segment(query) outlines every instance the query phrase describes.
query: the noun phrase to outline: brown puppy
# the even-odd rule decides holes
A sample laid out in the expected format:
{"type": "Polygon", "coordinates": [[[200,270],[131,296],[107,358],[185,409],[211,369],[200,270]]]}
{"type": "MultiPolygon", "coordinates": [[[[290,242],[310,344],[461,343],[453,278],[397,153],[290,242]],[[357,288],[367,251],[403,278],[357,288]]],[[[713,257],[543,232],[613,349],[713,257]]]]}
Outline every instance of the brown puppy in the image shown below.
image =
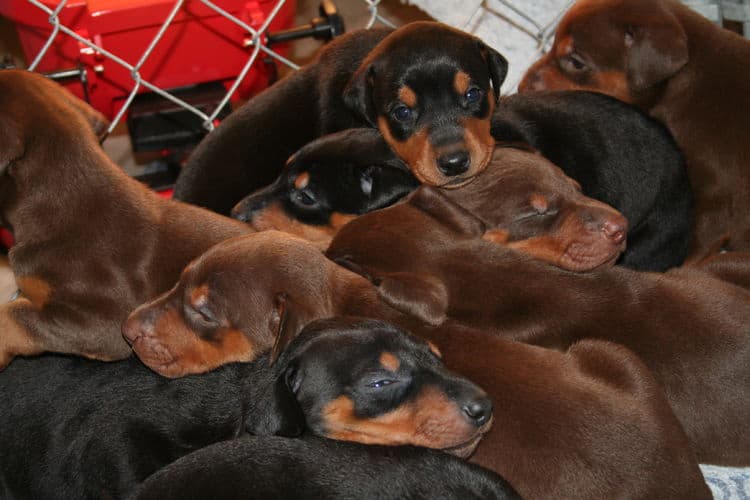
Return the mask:
{"type": "Polygon", "coordinates": [[[404,203],[365,215],[343,227],[327,251],[328,256],[369,277],[378,286],[381,298],[396,308],[438,326],[448,318],[508,338],[547,347],[566,348],[583,338],[599,338],[619,343],[636,352],[663,385],[675,413],[684,426],[701,463],[750,465],[750,398],[750,331],[750,292],[694,268],[677,268],[665,274],[641,273],[618,267],[588,274],[571,273],[545,265],[499,245],[480,240],[483,232],[479,221],[433,188],[422,187],[404,203]]]}
{"type": "Polygon", "coordinates": [[[582,194],[580,185],[576,181],[565,175],[561,169],[539,155],[513,148],[497,147],[487,170],[475,181],[462,188],[443,192],[449,198],[479,218],[487,229],[483,239],[506,244],[510,247],[565,269],[576,271],[587,271],[603,265],[612,265],[624,249],[627,230],[627,220],[610,206],[582,194]]]}
{"type": "Polygon", "coordinates": [[[107,121],[93,109],[41,75],[23,71],[0,70],[0,216],[4,225],[13,230],[16,243],[8,255],[21,295],[0,307],[0,369],[7,365],[15,355],[32,355],[47,351],[76,354],[107,361],[130,356],[131,350],[120,334],[120,324],[137,305],[172,286],[185,264],[219,240],[251,231],[247,226],[201,209],[161,199],[113,164],[100,148],[95,131],[103,131],[107,121]]]}
{"type": "Polygon", "coordinates": [[[695,194],[696,212],[692,254],[697,257],[704,255],[720,241],[728,236],[728,248],[735,250],[750,250],[750,172],[747,167],[750,151],[745,131],[750,129],[750,102],[746,97],[750,76],[750,42],[736,34],[721,28],[676,0],[581,0],[574,5],[560,23],[552,50],[532,66],[519,86],[520,91],[552,89],[583,89],[600,91],[639,106],[666,124],[685,154],[690,181],[695,194]]]}
{"type": "Polygon", "coordinates": [[[190,264],[173,291],[135,311],[123,328],[135,351],[147,365],[170,377],[207,370],[233,359],[231,349],[198,363],[190,352],[184,355],[184,346],[205,338],[220,346],[223,338],[239,330],[254,344],[270,347],[277,332],[283,340],[297,335],[305,324],[317,318],[348,314],[371,316],[410,326],[415,334],[433,342],[442,352],[450,369],[468,378],[479,380],[496,406],[496,422],[480,443],[473,460],[504,475],[523,497],[602,498],[615,496],[649,498],[709,498],[707,491],[683,431],[668,406],[663,393],[641,362],[628,350],[606,342],[585,340],[563,352],[518,343],[473,329],[451,325],[441,328],[428,327],[380,303],[377,290],[365,279],[329,261],[311,243],[281,232],[268,231],[227,240],[214,247],[190,264]]]}
{"type": "MultiPolygon", "coordinates": [[[[487,167],[472,183],[443,192],[482,220],[488,228],[486,239],[504,243],[561,267],[577,271],[588,270],[614,261],[624,249],[628,223],[621,214],[609,206],[583,195],[577,182],[566,176],[560,169],[538,154],[509,147],[496,147],[487,167]]],[[[326,249],[338,229],[357,215],[390,205],[416,187],[382,140],[360,140],[362,133],[358,130],[336,134],[349,139],[342,143],[330,136],[310,144],[294,156],[274,185],[247,197],[235,207],[232,215],[260,230],[275,229],[297,235],[326,249]]]]}

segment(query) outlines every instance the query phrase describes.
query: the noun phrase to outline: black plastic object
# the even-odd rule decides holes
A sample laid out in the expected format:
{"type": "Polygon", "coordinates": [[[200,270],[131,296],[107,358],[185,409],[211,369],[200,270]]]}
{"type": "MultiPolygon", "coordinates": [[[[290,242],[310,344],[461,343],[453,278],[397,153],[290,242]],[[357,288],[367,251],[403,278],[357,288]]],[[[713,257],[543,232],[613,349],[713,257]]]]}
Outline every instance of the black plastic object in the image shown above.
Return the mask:
{"type": "Polygon", "coordinates": [[[319,16],[315,18],[308,24],[273,33],[267,33],[266,37],[268,45],[285,42],[307,37],[311,37],[320,40],[328,41],[344,33],[345,29],[343,18],[340,15],[336,6],[332,0],[323,0],[319,7],[319,16]]]}

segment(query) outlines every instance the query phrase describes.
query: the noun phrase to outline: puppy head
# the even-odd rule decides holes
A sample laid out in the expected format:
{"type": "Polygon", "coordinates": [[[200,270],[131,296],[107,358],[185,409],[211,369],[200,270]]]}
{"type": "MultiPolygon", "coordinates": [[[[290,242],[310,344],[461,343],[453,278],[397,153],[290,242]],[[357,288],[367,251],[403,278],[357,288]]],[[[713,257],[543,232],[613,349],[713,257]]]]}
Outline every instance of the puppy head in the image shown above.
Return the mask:
{"type": "Polygon", "coordinates": [[[18,195],[25,196],[38,190],[40,182],[54,177],[62,168],[75,168],[77,159],[90,154],[99,149],[97,134],[105,131],[108,123],[103,116],[85,103],[79,100],[58,84],[38,74],[21,70],[0,70],[0,206],[4,212],[15,205],[18,195]],[[60,153],[65,151],[66,161],[61,160],[60,153]]]}
{"type": "Polygon", "coordinates": [[[483,391],[472,383],[447,371],[436,348],[385,322],[355,318],[334,318],[311,323],[295,338],[274,347],[274,353],[281,352],[277,362],[287,390],[293,394],[304,414],[307,428],[313,433],[333,439],[388,445],[415,445],[444,450],[463,457],[469,456],[492,423],[492,404],[483,391]]]}
{"type": "Polygon", "coordinates": [[[488,229],[484,239],[506,245],[563,268],[575,271],[587,271],[600,266],[613,264],[625,247],[627,220],[610,206],[583,195],[579,184],[564,174],[562,170],[538,154],[511,148],[497,148],[488,169],[469,185],[445,194],[481,219],[488,229]]]}
{"type": "Polygon", "coordinates": [[[363,61],[344,90],[344,101],[349,107],[378,128],[392,148],[405,162],[420,182],[436,186],[455,187],[467,182],[484,168],[489,160],[494,144],[490,131],[490,116],[499,96],[500,87],[507,73],[507,62],[501,55],[476,38],[441,24],[432,22],[420,22],[407,25],[388,35],[363,61]]]}
{"type": "Polygon", "coordinates": [[[274,184],[248,196],[237,204],[232,211],[233,217],[250,224],[258,231],[274,229],[293,234],[312,242],[320,248],[326,248],[340,227],[356,216],[392,204],[418,185],[401,160],[396,157],[375,129],[352,129],[322,137],[306,145],[290,158],[285,169],[274,184]]]}
{"type": "Polygon", "coordinates": [[[519,91],[573,89],[593,90],[609,94],[624,101],[637,103],[644,101],[657,90],[660,84],[670,78],[687,64],[689,58],[686,34],[668,2],[649,0],[581,0],[574,5],[561,21],[551,51],[530,67],[519,87],[519,91]]]}
{"type": "Polygon", "coordinates": [[[208,371],[225,363],[252,360],[263,350],[272,347],[275,338],[296,335],[304,324],[315,318],[332,315],[331,276],[337,268],[309,243],[284,233],[268,231],[227,240],[213,247],[188,265],[174,288],[135,310],[123,324],[123,334],[139,358],[150,368],[166,377],[176,377],[208,371]]]}

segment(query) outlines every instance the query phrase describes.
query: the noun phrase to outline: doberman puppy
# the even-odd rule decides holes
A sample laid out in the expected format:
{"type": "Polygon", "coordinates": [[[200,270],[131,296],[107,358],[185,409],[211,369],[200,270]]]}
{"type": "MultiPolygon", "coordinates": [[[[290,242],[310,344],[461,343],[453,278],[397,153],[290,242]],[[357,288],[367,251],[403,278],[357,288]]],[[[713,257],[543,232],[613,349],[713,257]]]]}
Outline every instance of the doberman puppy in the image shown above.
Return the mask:
{"type": "Polygon", "coordinates": [[[688,172],[695,194],[695,222],[691,252],[698,258],[728,238],[727,249],[750,250],[750,177],[747,166],[750,150],[744,131],[750,129],[750,101],[746,98],[750,72],[750,42],[736,34],[721,28],[677,0],[581,0],[573,6],[560,23],[552,49],[529,69],[519,87],[523,91],[550,89],[588,89],[606,93],[635,104],[666,124],[685,154],[688,172]]]}
{"type": "Polygon", "coordinates": [[[106,129],[106,120],[93,109],[41,75],[15,70],[0,70],[0,216],[2,223],[13,231],[16,240],[8,256],[21,295],[0,307],[0,370],[18,355],[32,355],[47,351],[75,354],[105,360],[122,359],[132,352],[120,334],[121,323],[137,305],[171,287],[186,263],[220,240],[252,231],[246,225],[199,208],[161,199],[112,163],[99,146],[96,131],[106,129]]]}
{"type": "Polygon", "coordinates": [[[369,126],[380,129],[390,144],[420,180],[437,185],[457,185],[484,169],[495,141],[490,136],[490,117],[507,71],[507,60],[473,36],[435,22],[415,22],[395,30],[382,29],[357,31],[339,37],[321,51],[317,60],[261,93],[231,115],[212,133],[207,136],[192,154],[177,181],[174,194],[177,199],[200,205],[225,214],[244,196],[274,181],[289,156],[310,141],[325,134],[353,127],[369,126]]]}
{"type": "MultiPolygon", "coordinates": [[[[541,156],[512,148],[497,147],[485,172],[476,176],[476,181],[443,193],[482,219],[489,230],[484,238],[504,243],[567,269],[583,271],[613,262],[624,248],[627,221],[613,209],[580,193],[580,186],[541,156]]],[[[337,231],[354,216],[388,205],[408,192],[414,184],[408,173],[399,169],[398,160],[374,129],[352,129],[324,137],[305,146],[291,161],[288,167],[273,186],[245,198],[233,211],[234,217],[248,222],[257,230],[275,229],[295,234],[326,248],[337,231]],[[359,162],[352,177],[342,177],[353,162],[359,162]]]]}
{"type": "Polygon", "coordinates": [[[382,499],[453,498],[484,500],[489,499],[519,499],[510,485],[495,473],[446,454],[420,448],[371,446],[322,439],[311,436],[298,439],[248,436],[244,439],[218,443],[187,455],[149,477],[133,496],[133,500],[220,500],[286,498],[317,500],[329,499],[376,498],[382,499]]]}
{"type": "Polygon", "coordinates": [[[568,175],[580,183],[584,194],[612,206],[629,220],[628,246],[619,264],[636,270],[663,271],[682,264],[688,252],[692,218],[692,193],[683,158],[669,131],[660,123],[634,108],[611,97],[589,92],[550,92],[531,95],[513,95],[502,98],[492,119],[492,132],[497,140],[526,143],[557,165],[568,175]]]}
{"type": "Polygon", "coordinates": [[[273,184],[245,197],[232,210],[232,217],[250,224],[257,230],[276,229],[298,235],[324,249],[341,226],[355,216],[390,205],[420,185],[403,163],[393,152],[376,129],[356,128],[324,136],[304,146],[290,158],[282,173],[273,184]]]}
{"type": "MultiPolygon", "coordinates": [[[[445,322],[439,329],[426,325],[383,304],[375,287],[366,279],[333,263],[310,243],[285,233],[266,231],[221,242],[190,265],[173,292],[137,310],[126,323],[125,334],[133,343],[134,350],[149,367],[171,376],[208,370],[231,359],[231,352],[212,360],[213,365],[198,366],[181,355],[181,346],[192,343],[194,338],[211,338],[219,344],[225,333],[240,329],[253,339],[263,335],[270,339],[280,323],[293,334],[314,319],[342,315],[357,315],[391,321],[434,343],[442,353],[450,370],[480,382],[496,405],[495,423],[480,443],[471,461],[490,468],[508,480],[522,497],[603,498],[614,496],[665,498],[708,498],[709,494],[683,431],[668,405],[663,391],[640,360],[627,349],[599,340],[583,340],[562,352],[516,342],[482,331],[445,322]]],[[[338,347],[330,347],[326,356],[338,356],[338,347]]]]}
{"type": "MultiPolygon", "coordinates": [[[[623,266],[639,270],[662,271],[681,264],[687,255],[692,221],[692,195],[682,156],[666,128],[635,108],[610,97],[588,92],[555,92],[532,95],[515,95],[502,97],[492,119],[492,133],[501,145],[514,145],[537,151],[557,165],[568,175],[580,183],[584,194],[612,206],[623,214],[629,222],[628,246],[619,262],[623,266]]],[[[322,242],[347,219],[336,217],[322,235],[294,222],[289,223],[276,211],[270,213],[256,213],[273,198],[318,196],[336,203],[336,195],[321,192],[329,187],[353,190],[345,195],[347,200],[363,200],[360,205],[340,202],[333,210],[344,210],[351,205],[362,212],[376,208],[356,185],[346,186],[331,182],[308,182],[301,190],[293,186],[302,164],[308,156],[317,163],[329,163],[330,177],[336,177],[335,165],[347,162],[361,162],[368,158],[375,164],[393,164],[392,153],[381,144],[382,140],[375,131],[363,131],[324,138],[317,147],[314,142],[305,147],[305,153],[295,163],[295,168],[284,171],[277,183],[278,188],[252,197],[239,205],[235,213],[242,218],[263,221],[256,227],[271,227],[317,237],[322,242]],[[339,144],[340,152],[334,154],[335,143],[339,144]],[[322,155],[328,155],[328,160],[321,160],[322,155]]],[[[322,211],[313,204],[306,212],[300,201],[283,202],[284,211],[299,220],[310,221],[309,213],[322,211]]],[[[480,196],[491,198],[498,187],[494,185],[480,196]]],[[[390,172],[383,182],[391,185],[398,180],[390,172]]],[[[376,169],[370,175],[383,174],[390,170],[376,169]]],[[[308,165],[310,177],[319,178],[308,165]]],[[[477,185],[466,192],[481,189],[477,185]]],[[[485,175],[483,183],[490,182],[485,175]]]]}
{"type": "Polygon", "coordinates": [[[565,272],[528,258],[512,250],[480,240],[483,233],[478,220],[435,189],[423,185],[404,203],[362,216],[342,228],[327,251],[328,256],[369,277],[378,287],[381,299],[401,310],[438,326],[448,318],[500,336],[547,347],[565,348],[585,338],[606,339],[628,347],[645,362],[665,389],[669,402],[688,434],[700,462],[730,465],[750,465],[750,400],[745,397],[750,391],[750,292],[695,268],[677,268],[665,273],[640,273],[619,267],[586,274],[565,272]]]}
{"type": "Polygon", "coordinates": [[[295,436],[304,431],[320,436],[356,442],[392,445],[416,445],[442,450],[461,457],[469,456],[492,423],[492,403],[474,383],[448,372],[430,345],[385,322],[356,318],[333,318],[309,324],[297,337],[280,336],[272,350],[252,362],[227,365],[206,375],[168,381],[147,369],[135,358],[113,363],[49,356],[33,360],[20,360],[10,366],[0,379],[4,403],[0,409],[0,492],[4,498],[120,498],[161,467],[194,450],[216,442],[250,434],[295,436]]]}

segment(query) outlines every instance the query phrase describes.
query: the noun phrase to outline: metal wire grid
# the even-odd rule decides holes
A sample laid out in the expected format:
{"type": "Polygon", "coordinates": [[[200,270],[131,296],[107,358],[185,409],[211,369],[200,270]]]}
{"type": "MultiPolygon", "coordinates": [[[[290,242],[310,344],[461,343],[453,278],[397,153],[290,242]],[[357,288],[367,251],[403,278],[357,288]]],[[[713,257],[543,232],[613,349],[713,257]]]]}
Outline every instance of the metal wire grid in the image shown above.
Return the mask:
{"type": "MultiPolygon", "coordinates": [[[[266,46],[260,40],[287,0],[278,0],[260,27],[256,29],[239,19],[209,0],[198,0],[213,11],[247,31],[251,38],[249,45],[253,50],[234,82],[213,112],[209,115],[167,91],[142,78],[140,70],[164,35],[176,16],[184,6],[186,0],[176,0],[160,28],[145,50],[136,64],[131,65],[120,57],[78,34],[60,21],[59,14],[68,5],[68,0],[63,0],[53,9],[37,0],[26,0],[47,14],[52,30],[44,45],[27,68],[33,72],[45,56],[60,33],[71,37],[89,49],[123,67],[128,70],[133,81],[133,86],[123,105],[111,122],[107,132],[112,132],[124,116],[139,91],[143,87],[184,108],[202,119],[204,127],[209,131],[213,130],[216,118],[232,96],[255,62],[261,52],[281,63],[295,70],[299,68],[295,63],[266,46]]],[[[395,28],[393,23],[379,14],[378,9],[381,0],[362,0],[370,14],[367,29],[378,23],[395,28]]]]}
{"type": "MultiPolygon", "coordinates": [[[[84,46],[128,70],[133,81],[133,86],[124,103],[110,124],[108,132],[112,131],[122,119],[142,86],[201,118],[206,129],[213,131],[215,120],[252,67],[261,52],[290,68],[298,69],[298,65],[260,42],[263,35],[287,0],[278,0],[260,27],[256,29],[239,19],[209,0],[196,0],[249,33],[252,51],[237,77],[219,104],[211,114],[207,114],[164,89],[145,80],[140,74],[140,70],[164,35],[178,13],[187,0],[176,0],[168,15],[136,64],[130,64],[117,55],[81,36],[61,22],[58,16],[70,0],[61,0],[54,9],[36,0],[26,0],[47,14],[52,30],[44,45],[27,68],[34,71],[59,35],[70,36],[84,46]]],[[[565,1],[553,15],[542,21],[528,13],[528,8],[522,8],[510,0],[482,0],[472,6],[464,24],[458,27],[470,32],[476,31],[476,19],[486,15],[495,16],[518,32],[524,34],[534,41],[536,53],[530,56],[536,58],[548,49],[558,22],[567,9],[575,0],[565,1]]],[[[725,18],[742,22],[750,29],[750,0],[685,0],[692,6],[717,22],[725,18]]],[[[361,0],[369,12],[368,28],[378,23],[392,27],[396,25],[379,13],[380,0],[361,0]]],[[[430,12],[429,7],[418,0],[411,0],[412,3],[430,12]]]]}

